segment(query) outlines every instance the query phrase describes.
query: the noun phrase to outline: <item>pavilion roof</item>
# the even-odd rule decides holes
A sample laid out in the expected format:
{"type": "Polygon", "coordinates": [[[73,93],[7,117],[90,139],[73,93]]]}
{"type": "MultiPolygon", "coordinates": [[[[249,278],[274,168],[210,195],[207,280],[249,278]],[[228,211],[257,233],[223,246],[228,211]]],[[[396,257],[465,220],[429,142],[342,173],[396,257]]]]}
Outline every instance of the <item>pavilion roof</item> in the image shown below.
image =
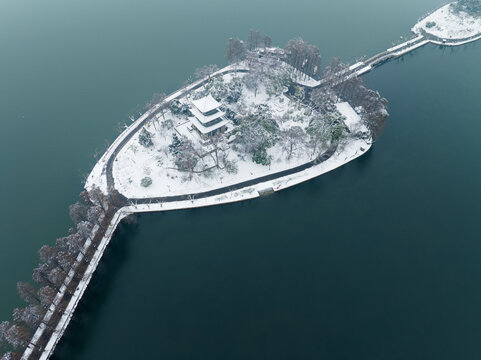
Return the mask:
{"type": "Polygon", "coordinates": [[[209,95],[203,98],[195,100],[192,101],[192,103],[200,112],[205,113],[206,113],[215,109],[221,106],[222,105],[218,102],[209,94],[209,95]]]}

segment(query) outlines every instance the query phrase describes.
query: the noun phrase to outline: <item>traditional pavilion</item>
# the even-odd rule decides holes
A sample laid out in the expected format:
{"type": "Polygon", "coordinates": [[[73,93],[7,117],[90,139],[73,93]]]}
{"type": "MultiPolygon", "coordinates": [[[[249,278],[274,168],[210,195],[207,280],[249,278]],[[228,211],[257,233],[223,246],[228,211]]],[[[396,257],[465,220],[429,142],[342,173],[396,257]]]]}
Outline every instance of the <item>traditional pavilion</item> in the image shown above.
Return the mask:
{"type": "Polygon", "coordinates": [[[224,132],[228,123],[226,119],[224,118],[225,112],[221,111],[220,108],[221,104],[219,103],[209,94],[208,96],[197,100],[193,100],[190,111],[193,116],[189,118],[193,126],[203,139],[207,139],[209,137],[214,135],[219,132],[224,132]]]}

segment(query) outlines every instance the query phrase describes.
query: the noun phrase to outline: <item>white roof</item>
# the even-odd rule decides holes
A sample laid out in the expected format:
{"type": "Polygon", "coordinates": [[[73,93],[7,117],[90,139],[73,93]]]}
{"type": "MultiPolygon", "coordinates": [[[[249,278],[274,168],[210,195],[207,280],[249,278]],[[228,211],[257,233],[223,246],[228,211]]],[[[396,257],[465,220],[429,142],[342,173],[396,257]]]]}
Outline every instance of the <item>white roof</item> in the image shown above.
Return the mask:
{"type": "Polygon", "coordinates": [[[212,126],[208,127],[203,126],[198,120],[196,117],[190,117],[191,123],[203,134],[207,134],[224,126],[228,124],[228,121],[224,119],[220,122],[212,126]]]}
{"type": "Polygon", "coordinates": [[[209,93],[209,95],[203,98],[197,100],[193,100],[192,103],[200,112],[205,113],[215,109],[221,106],[220,102],[219,104],[209,93]]]}
{"type": "Polygon", "coordinates": [[[216,119],[225,115],[225,112],[220,111],[220,110],[215,113],[216,114],[209,115],[207,116],[201,113],[197,108],[193,107],[192,109],[191,107],[191,113],[204,125],[216,119]]]}

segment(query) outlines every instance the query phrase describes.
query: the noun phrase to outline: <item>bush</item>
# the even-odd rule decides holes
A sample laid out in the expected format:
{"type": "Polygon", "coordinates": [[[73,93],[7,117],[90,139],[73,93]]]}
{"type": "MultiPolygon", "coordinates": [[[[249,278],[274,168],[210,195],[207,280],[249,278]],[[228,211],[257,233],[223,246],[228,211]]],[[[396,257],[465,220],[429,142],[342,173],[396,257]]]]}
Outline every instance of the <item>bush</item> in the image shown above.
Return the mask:
{"type": "Polygon", "coordinates": [[[168,120],[164,120],[161,124],[162,128],[169,130],[171,130],[174,126],[173,121],[170,119],[166,119],[168,120]]]}
{"type": "Polygon", "coordinates": [[[150,186],[152,183],[152,179],[149,177],[144,177],[141,181],[141,186],[145,187],[145,188],[150,186]]]}
{"type": "Polygon", "coordinates": [[[178,100],[176,99],[170,102],[169,108],[173,114],[179,115],[183,114],[185,115],[189,115],[189,107],[185,104],[182,103],[178,100]]]}
{"type": "Polygon", "coordinates": [[[427,28],[432,28],[436,26],[436,22],[430,21],[432,22],[427,22],[426,25],[427,28]]]}
{"type": "Polygon", "coordinates": [[[271,163],[272,156],[268,155],[266,147],[261,147],[257,149],[256,149],[252,155],[252,161],[258,164],[265,165],[270,165],[271,163]]]}

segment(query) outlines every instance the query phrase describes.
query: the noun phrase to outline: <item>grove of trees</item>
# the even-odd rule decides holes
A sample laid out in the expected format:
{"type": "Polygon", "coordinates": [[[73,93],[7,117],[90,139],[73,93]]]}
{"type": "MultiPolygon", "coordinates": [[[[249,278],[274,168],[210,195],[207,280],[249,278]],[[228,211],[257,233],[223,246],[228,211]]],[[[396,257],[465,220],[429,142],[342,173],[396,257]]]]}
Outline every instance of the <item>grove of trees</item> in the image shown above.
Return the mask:
{"type": "MultiPolygon", "coordinates": [[[[95,188],[90,191],[82,191],[77,202],[69,207],[70,216],[74,224],[73,228],[69,229],[68,235],[57,239],[54,246],[48,245],[42,246],[39,251],[40,263],[33,271],[32,277],[33,283],[19,281],[17,285],[17,290],[22,300],[26,303],[25,307],[13,309],[12,321],[4,321],[0,323],[0,353],[2,360],[11,359],[19,359],[39,325],[44,323],[48,330],[53,331],[55,326],[55,320],[44,322],[45,316],[61,287],[65,284],[65,280],[70,270],[76,265],[74,279],[66,290],[66,294],[73,294],[91,257],[116,210],[125,204],[126,199],[115,190],[110,191],[106,196],[100,189],[95,188]],[[84,256],[83,262],[78,263],[77,258],[80,253],[84,256]],[[92,245],[86,249],[85,245],[88,238],[92,241],[92,245]],[[93,227],[97,227],[96,236],[93,236],[93,227]]],[[[61,308],[55,309],[61,313],[61,308]]]]}

